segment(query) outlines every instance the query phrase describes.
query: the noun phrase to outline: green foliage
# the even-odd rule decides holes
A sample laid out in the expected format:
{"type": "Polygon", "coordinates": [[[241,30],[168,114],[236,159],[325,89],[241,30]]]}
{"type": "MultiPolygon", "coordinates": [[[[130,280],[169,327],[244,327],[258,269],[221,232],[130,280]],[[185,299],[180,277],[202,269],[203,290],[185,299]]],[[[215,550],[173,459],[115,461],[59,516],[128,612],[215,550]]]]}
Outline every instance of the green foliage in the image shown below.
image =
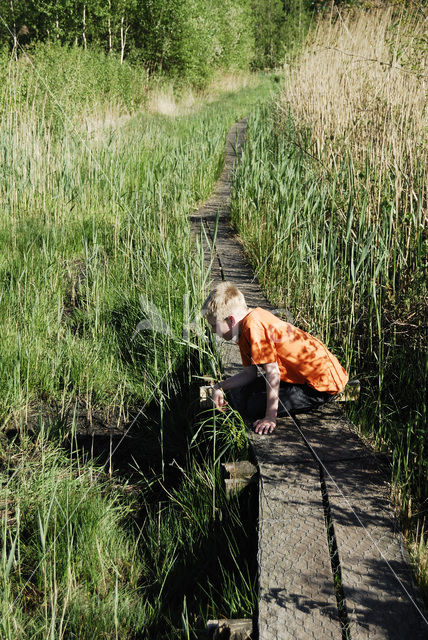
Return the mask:
{"type": "Polygon", "coordinates": [[[253,33],[254,19],[249,0],[241,0],[238,2],[231,0],[222,1],[218,0],[217,13],[219,17],[218,40],[217,52],[219,67],[229,69],[247,69],[252,61],[254,53],[254,43],[255,37],[253,33]]]}
{"type": "Polygon", "coordinates": [[[274,67],[282,62],[285,50],[285,43],[283,39],[283,33],[285,18],[285,12],[282,0],[254,0],[252,4],[256,37],[255,46],[255,53],[253,64],[255,68],[270,68],[274,67]]]}
{"type": "Polygon", "coordinates": [[[414,157],[413,170],[416,197],[408,204],[395,197],[393,167],[382,177],[377,165],[367,156],[366,165],[357,172],[350,149],[342,152],[342,162],[329,171],[313,156],[310,131],[298,125],[291,113],[287,118],[265,108],[250,118],[246,149],[237,173],[232,215],[259,279],[266,289],[273,303],[288,308],[304,329],[319,336],[339,355],[351,376],[357,375],[362,384],[361,401],[351,408],[352,416],[380,447],[389,448],[393,453],[394,479],[404,488],[400,503],[405,512],[412,499],[419,505],[427,500],[428,488],[426,472],[428,455],[425,436],[426,338],[424,331],[424,303],[427,293],[423,272],[424,247],[422,197],[424,190],[422,153],[414,157]],[[380,205],[375,215],[370,209],[368,195],[375,188],[380,205]]]}
{"type": "Polygon", "coordinates": [[[253,56],[254,40],[250,0],[212,0],[167,0],[110,0],[106,3],[95,0],[76,3],[65,0],[60,5],[50,0],[41,4],[28,0],[22,4],[0,0],[0,13],[4,18],[6,24],[0,25],[0,44],[8,44],[14,58],[20,56],[22,48],[30,51],[36,43],[48,41],[85,48],[96,46],[102,48],[108,54],[118,53],[121,63],[127,56],[130,60],[143,62],[147,69],[164,73],[197,86],[203,86],[216,69],[247,69],[253,56]]]}
{"type": "Polygon", "coordinates": [[[253,63],[254,68],[273,68],[284,63],[286,57],[293,57],[300,50],[307,35],[311,17],[311,3],[307,0],[253,0],[252,6],[255,28],[255,53],[253,63]]]}
{"type": "Polygon", "coordinates": [[[165,117],[140,110],[147,86],[145,71],[96,50],[76,48],[49,41],[35,45],[30,62],[23,56],[15,62],[6,48],[0,55],[0,200],[3,213],[0,223],[0,320],[4,329],[0,341],[0,376],[2,428],[9,422],[23,428],[16,446],[0,431],[0,590],[0,636],[6,640],[61,638],[128,640],[132,637],[178,640],[191,629],[204,627],[208,617],[251,615],[256,605],[255,568],[247,558],[255,558],[253,523],[237,501],[226,502],[218,469],[224,452],[237,458],[248,446],[242,425],[226,416],[193,427],[189,418],[194,398],[189,391],[191,375],[217,362],[200,331],[190,335],[189,322],[197,324],[208,273],[190,238],[188,215],[210,192],[222,165],[225,135],[232,124],[268,95],[272,84],[266,78],[257,85],[205,104],[201,98],[188,116],[165,117]],[[140,476],[141,518],[137,526],[135,505],[122,491],[123,478],[108,478],[101,468],[46,442],[46,433],[76,447],[74,435],[79,415],[102,417],[104,424],[124,425],[128,408],[143,407],[137,423],[143,446],[132,445],[132,468],[140,476]],[[141,329],[139,325],[150,319],[150,304],[157,312],[155,323],[141,329]],[[36,431],[37,441],[21,436],[27,425],[36,431]]]}
{"type": "Polygon", "coordinates": [[[294,55],[307,35],[312,6],[309,0],[169,0],[111,0],[107,3],[96,0],[75,3],[70,0],[63,0],[60,6],[52,0],[40,4],[30,0],[20,3],[0,0],[0,11],[8,27],[0,24],[0,44],[8,44],[15,58],[21,55],[21,47],[30,51],[36,43],[47,41],[86,48],[96,46],[101,48],[108,54],[117,54],[122,62],[125,58],[143,63],[150,72],[161,72],[182,82],[190,82],[199,87],[204,86],[217,68],[225,70],[256,68],[271,68],[282,64],[286,55],[294,55]]]}
{"type": "MultiPolygon", "coordinates": [[[[159,424],[152,419],[143,425],[132,447],[133,486],[131,498],[123,477],[114,475],[110,479],[101,466],[75,452],[72,456],[47,440],[44,422],[36,442],[26,437],[12,443],[0,438],[0,544],[0,587],[2,591],[0,633],[3,640],[15,640],[77,637],[82,640],[128,640],[135,637],[157,640],[182,638],[183,625],[194,632],[204,628],[208,618],[223,615],[230,617],[252,616],[257,600],[256,577],[256,494],[248,492],[239,500],[226,498],[219,464],[227,450],[227,460],[235,459],[249,446],[242,425],[235,424],[234,415],[208,415],[202,424],[186,422],[171,408],[172,417],[159,424]],[[237,444],[231,436],[232,431],[240,435],[243,441],[237,444]],[[184,602],[189,616],[186,622],[182,620],[184,602]]],[[[182,394],[175,409],[181,414],[182,394]]]]}
{"type": "Polygon", "coordinates": [[[312,17],[313,3],[308,0],[285,0],[285,20],[282,32],[282,38],[284,42],[286,62],[292,60],[300,54],[305,43],[311,25],[312,17]]]}
{"type": "Polygon", "coordinates": [[[72,462],[60,449],[40,438],[36,445],[24,439],[20,448],[12,445],[7,456],[2,452],[1,458],[13,473],[12,478],[2,471],[0,499],[2,558],[0,565],[0,582],[2,593],[1,637],[8,640],[29,638],[64,638],[66,632],[87,640],[98,637],[127,639],[131,631],[143,628],[144,608],[140,603],[140,581],[145,572],[144,563],[138,553],[133,537],[123,524],[132,509],[121,490],[110,485],[100,469],[83,466],[76,461],[72,462]]]}
{"type": "Polygon", "coordinates": [[[241,0],[237,2],[216,0],[209,2],[198,0],[172,0],[166,4],[159,0],[151,0],[145,3],[139,16],[139,29],[137,49],[141,57],[151,70],[160,70],[180,79],[192,82],[197,85],[203,85],[216,68],[231,69],[248,68],[252,53],[252,26],[248,0],[241,0]]]}
{"type": "Polygon", "coordinates": [[[0,412],[5,419],[22,414],[24,406],[59,403],[61,416],[72,413],[76,402],[106,410],[160,395],[157,385],[185,359],[188,348],[182,344],[185,295],[191,295],[190,315],[203,297],[203,271],[198,261],[188,261],[192,251],[187,216],[199,201],[207,197],[222,163],[225,134],[232,123],[245,114],[252,104],[269,91],[269,82],[224,100],[221,109],[216,101],[187,117],[168,118],[141,113],[132,119],[122,113],[141,96],[137,69],[103,54],[49,43],[38,45],[34,56],[41,56],[37,71],[23,59],[17,62],[0,57],[0,73],[10,81],[1,84],[0,153],[0,200],[4,215],[0,223],[0,243],[12,249],[0,254],[0,318],[6,328],[1,337],[0,387],[2,391],[0,412]],[[172,333],[143,331],[131,339],[138,324],[146,318],[142,299],[156,306],[172,333]]]}
{"type": "Polygon", "coordinates": [[[41,110],[41,115],[45,123],[55,118],[55,126],[70,126],[64,118],[74,119],[77,112],[90,112],[96,108],[112,108],[124,112],[131,111],[143,105],[147,95],[147,77],[143,68],[130,65],[126,60],[122,65],[117,55],[108,56],[101,50],[70,47],[55,41],[37,43],[33,48],[29,57],[23,55],[17,62],[11,61],[6,46],[0,53],[0,85],[4,88],[0,93],[0,102],[5,114],[10,112],[11,100],[17,109],[30,105],[41,110]]]}

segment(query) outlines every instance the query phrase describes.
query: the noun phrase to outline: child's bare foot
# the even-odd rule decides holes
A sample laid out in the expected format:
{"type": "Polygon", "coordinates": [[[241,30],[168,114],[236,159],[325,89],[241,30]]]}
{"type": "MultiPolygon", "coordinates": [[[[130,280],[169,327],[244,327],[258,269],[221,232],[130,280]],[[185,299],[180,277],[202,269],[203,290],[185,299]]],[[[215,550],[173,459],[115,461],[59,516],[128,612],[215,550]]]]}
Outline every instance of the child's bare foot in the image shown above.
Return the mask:
{"type": "Polygon", "coordinates": [[[254,431],[259,434],[265,434],[272,433],[276,427],[276,420],[271,418],[264,418],[257,420],[253,423],[254,431]]]}

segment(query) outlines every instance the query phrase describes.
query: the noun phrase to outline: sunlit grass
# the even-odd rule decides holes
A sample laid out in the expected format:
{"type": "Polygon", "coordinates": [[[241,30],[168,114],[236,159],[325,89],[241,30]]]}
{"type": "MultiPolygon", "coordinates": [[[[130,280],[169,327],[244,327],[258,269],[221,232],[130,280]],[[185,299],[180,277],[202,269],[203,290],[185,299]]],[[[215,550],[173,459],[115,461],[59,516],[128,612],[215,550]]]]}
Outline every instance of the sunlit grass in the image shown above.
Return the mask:
{"type": "Polygon", "coordinates": [[[124,65],[123,69],[93,52],[63,51],[50,45],[34,53],[33,61],[0,59],[0,106],[0,201],[3,213],[0,224],[0,316],[3,328],[0,344],[0,413],[3,429],[18,429],[16,443],[0,433],[2,478],[0,484],[2,617],[0,635],[7,640],[61,638],[93,639],[182,638],[204,628],[207,617],[250,615],[256,605],[253,535],[245,502],[226,501],[220,477],[220,462],[226,454],[234,458],[245,454],[247,442],[239,422],[207,414],[202,424],[194,424],[191,388],[196,374],[216,373],[217,361],[197,324],[209,277],[189,229],[188,216],[209,194],[222,166],[226,133],[232,124],[270,94],[270,79],[228,79],[196,99],[190,112],[177,97],[174,118],[146,111],[150,93],[146,75],[124,65]],[[123,428],[136,416],[141,448],[131,460],[135,500],[130,499],[110,457],[107,470],[77,452],[76,430],[92,425],[94,418],[107,428],[123,428]],[[52,441],[73,449],[71,455],[52,441]]]}
{"type": "Polygon", "coordinates": [[[135,111],[116,126],[89,126],[85,106],[81,105],[83,126],[68,102],[55,112],[55,102],[43,82],[34,80],[23,101],[19,97],[20,68],[12,68],[13,82],[3,87],[0,134],[3,174],[0,184],[0,198],[3,214],[0,229],[1,243],[9,249],[2,253],[0,268],[1,291],[0,316],[4,329],[1,340],[2,357],[0,414],[5,421],[20,422],[33,412],[38,402],[54,403],[62,413],[71,410],[77,399],[91,410],[125,405],[149,398],[157,385],[183,355],[183,346],[172,335],[182,337],[184,299],[190,299],[189,315],[194,316],[204,293],[194,290],[196,281],[203,282],[203,275],[190,275],[199,269],[192,256],[193,250],[187,215],[209,194],[222,165],[225,135],[232,123],[244,115],[251,105],[269,92],[269,79],[236,94],[226,94],[221,102],[201,106],[193,115],[171,118],[135,111]],[[144,310],[148,303],[155,305],[171,332],[140,332],[131,340],[138,323],[145,318],[144,310]],[[40,103],[48,105],[45,113],[39,111],[40,103]]]}
{"type": "Polygon", "coordinates": [[[396,15],[390,9],[356,14],[320,23],[312,45],[287,79],[281,101],[270,109],[265,108],[250,119],[247,145],[236,178],[232,216],[257,274],[274,304],[287,307],[299,325],[323,339],[338,354],[351,375],[361,379],[361,400],[347,410],[351,418],[369,436],[375,446],[392,452],[392,473],[401,512],[407,526],[416,530],[416,521],[425,515],[428,502],[426,434],[426,333],[424,329],[427,292],[424,278],[427,168],[426,110],[423,105],[424,83],[417,60],[423,67],[426,51],[421,45],[422,23],[417,14],[396,15]]]}

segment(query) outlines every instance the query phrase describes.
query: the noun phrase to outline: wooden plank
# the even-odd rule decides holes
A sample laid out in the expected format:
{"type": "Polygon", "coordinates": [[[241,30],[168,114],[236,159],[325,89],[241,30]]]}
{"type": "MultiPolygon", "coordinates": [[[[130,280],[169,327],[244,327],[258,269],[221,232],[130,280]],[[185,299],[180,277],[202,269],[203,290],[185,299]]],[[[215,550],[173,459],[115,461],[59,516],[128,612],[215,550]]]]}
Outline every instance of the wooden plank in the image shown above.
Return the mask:
{"type": "Polygon", "coordinates": [[[253,637],[253,624],[251,619],[225,619],[223,620],[209,620],[207,623],[207,630],[210,636],[214,640],[222,640],[220,639],[229,640],[251,640],[253,637]]]}
{"type": "Polygon", "coordinates": [[[296,465],[262,464],[260,468],[259,517],[259,628],[260,640],[323,640],[332,639],[341,640],[342,636],[335,597],[318,470],[314,465],[300,464],[296,465]]]}
{"type": "Polygon", "coordinates": [[[382,467],[374,457],[344,461],[331,461],[326,463],[325,478],[340,562],[343,587],[350,627],[351,640],[426,640],[428,636],[428,624],[422,603],[412,575],[411,564],[399,526],[390,502],[387,480],[382,467]]]}

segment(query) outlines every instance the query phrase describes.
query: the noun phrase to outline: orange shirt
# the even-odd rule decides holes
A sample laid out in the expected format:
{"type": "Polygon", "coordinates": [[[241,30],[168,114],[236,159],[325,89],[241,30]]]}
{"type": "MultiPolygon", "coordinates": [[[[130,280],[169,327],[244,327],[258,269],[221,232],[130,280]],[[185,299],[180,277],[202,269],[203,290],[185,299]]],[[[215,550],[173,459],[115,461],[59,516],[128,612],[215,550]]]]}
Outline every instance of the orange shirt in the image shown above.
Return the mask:
{"type": "Polygon", "coordinates": [[[317,390],[334,394],[342,390],[348,380],[348,375],[335,356],[319,340],[289,323],[283,321],[271,313],[258,307],[246,315],[241,322],[241,331],[238,343],[240,349],[243,366],[258,365],[277,362],[279,367],[281,380],[291,383],[298,384],[306,383],[317,390]]]}

